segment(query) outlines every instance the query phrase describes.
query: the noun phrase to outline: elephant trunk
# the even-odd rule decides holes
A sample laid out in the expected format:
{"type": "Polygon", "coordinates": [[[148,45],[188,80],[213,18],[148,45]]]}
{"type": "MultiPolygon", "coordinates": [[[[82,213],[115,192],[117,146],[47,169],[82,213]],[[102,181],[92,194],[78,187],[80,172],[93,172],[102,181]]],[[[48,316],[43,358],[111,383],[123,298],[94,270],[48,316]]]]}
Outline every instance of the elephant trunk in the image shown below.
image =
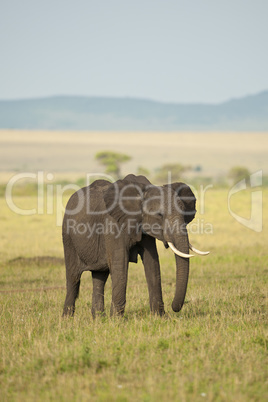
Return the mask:
{"type": "Polygon", "coordinates": [[[188,278],[189,272],[189,259],[187,259],[177,256],[175,256],[176,262],[176,289],[174,298],[172,304],[172,308],[174,312],[179,312],[183,306],[187,289],[188,278]]]}
{"type": "MultiPolygon", "coordinates": [[[[187,287],[189,272],[189,258],[182,257],[175,254],[176,266],[176,289],[174,298],[172,304],[172,308],[174,312],[179,312],[183,306],[185,298],[187,287]]],[[[179,240],[179,244],[177,248],[184,253],[187,254],[189,253],[189,244],[188,237],[187,233],[181,236],[179,240]]]]}

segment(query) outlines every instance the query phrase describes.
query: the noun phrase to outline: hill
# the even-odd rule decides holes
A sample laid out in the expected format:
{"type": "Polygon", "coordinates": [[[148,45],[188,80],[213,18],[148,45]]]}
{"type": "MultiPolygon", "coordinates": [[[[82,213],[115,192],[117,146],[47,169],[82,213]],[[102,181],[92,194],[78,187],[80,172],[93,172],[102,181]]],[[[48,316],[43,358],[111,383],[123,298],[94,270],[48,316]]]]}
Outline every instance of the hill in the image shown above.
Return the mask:
{"type": "Polygon", "coordinates": [[[126,98],[87,97],[77,96],[57,96],[35,99],[11,100],[0,100],[0,128],[17,129],[78,130],[94,130],[121,131],[125,130],[160,131],[193,130],[218,130],[223,131],[227,130],[242,131],[268,131],[268,90],[258,94],[230,100],[219,104],[198,104],[166,103],[149,100],[126,98]]]}

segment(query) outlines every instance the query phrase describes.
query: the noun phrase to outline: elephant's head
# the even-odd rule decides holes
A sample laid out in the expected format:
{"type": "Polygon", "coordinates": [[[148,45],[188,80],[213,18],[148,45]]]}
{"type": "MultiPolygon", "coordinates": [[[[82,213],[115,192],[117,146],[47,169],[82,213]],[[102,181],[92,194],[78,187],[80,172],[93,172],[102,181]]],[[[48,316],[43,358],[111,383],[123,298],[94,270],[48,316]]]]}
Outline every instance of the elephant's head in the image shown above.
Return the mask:
{"type": "Polygon", "coordinates": [[[110,210],[110,214],[115,220],[128,229],[127,236],[130,240],[130,246],[141,240],[143,233],[153,237],[163,242],[166,247],[170,247],[175,254],[176,264],[176,290],[174,299],[172,305],[173,310],[177,312],[182,308],[186,292],[189,272],[189,258],[193,255],[189,254],[189,248],[200,254],[207,254],[192,247],[189,243],[186,225],[193,220],[196,212],[196,200],[194,195],[189,186],[183,183],[174,183],[162,186],[154,186],[145,178],[141,176],[138,177],[131,175],[122,180],[118,181],[107,190],[104,197],[106,205],[110,210]],[[136,225],[132,225],[134,221],[136,225]]]}

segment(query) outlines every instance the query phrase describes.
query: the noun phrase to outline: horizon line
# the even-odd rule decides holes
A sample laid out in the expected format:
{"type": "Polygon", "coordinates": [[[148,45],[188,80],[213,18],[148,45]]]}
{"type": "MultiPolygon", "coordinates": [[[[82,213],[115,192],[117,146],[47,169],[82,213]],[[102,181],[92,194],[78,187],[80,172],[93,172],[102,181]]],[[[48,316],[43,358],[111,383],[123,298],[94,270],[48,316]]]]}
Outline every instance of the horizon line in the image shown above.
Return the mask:
{"type": "Polygon", "coordinates": [[[218,102],[208,102],[200,101],[186,102],[180,101],[176,102],[156,100],[151,98],[143,98],[132,96],[120,96],[102,95],[104,96],[98,95],[75,95],[65,94],[43,95],[30,97],[18,98],[4,99],[0,98],[0,102],[18,102],[22,101],[43,100],[53,98],[77,98],[96,99],[119,100],[141,101],[161,104],[168,105],[211,105],[215,106],[230,102],[263,94],[268,92],[268,88],[259,92],[253,93],[238,97],[232,97],[222,101],[218,102]]]}

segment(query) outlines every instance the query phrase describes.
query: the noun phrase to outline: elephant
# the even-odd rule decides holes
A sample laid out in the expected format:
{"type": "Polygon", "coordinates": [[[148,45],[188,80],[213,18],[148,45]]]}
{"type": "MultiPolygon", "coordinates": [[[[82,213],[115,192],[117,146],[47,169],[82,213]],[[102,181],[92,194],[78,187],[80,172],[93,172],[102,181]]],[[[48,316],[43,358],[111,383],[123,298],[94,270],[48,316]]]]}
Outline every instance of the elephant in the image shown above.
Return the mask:
{"type": "Polygon", "coordinates": [[[124,179],[111,183],[105,180],[97,180],[88,186],[80,189],[71,196],[67,204],[63,220],[62,233],[66,271],[66,286],[67,292],[63,312],[63,316],[69,315],[73,316],[75,311],[75,302],[79,294],[80,280],[83,271],[91,271],[93,284],[92,305],[91,311],[94,319],[97,315],[104,315],[104,289],[107,279],[110,273],[112,284],[112,298],[110,314],[120,316],[124,314],[126,302],[126,293],[129,261],[136,263],[140,255],[144,267],[149,295],[150,311],[161,316],[165,314],[162,292],[160,266],[156,243],[156,239],[162,241],[166,248],[170,248],[175,253],[176,271],[176,290],[172,305],[173,312],[179,312],[183,306],[187,288],[189,269],[189,258],[194,255],[189,254],[189,248],[197,254],[205,255],[210,252],[202,252],[191,246],[188,239],[187,224],[194,219],[196,212],[196,198],[188,185],[178,182],[161,186],[155,186],[146,177],[129,174],[124,179]]]}

